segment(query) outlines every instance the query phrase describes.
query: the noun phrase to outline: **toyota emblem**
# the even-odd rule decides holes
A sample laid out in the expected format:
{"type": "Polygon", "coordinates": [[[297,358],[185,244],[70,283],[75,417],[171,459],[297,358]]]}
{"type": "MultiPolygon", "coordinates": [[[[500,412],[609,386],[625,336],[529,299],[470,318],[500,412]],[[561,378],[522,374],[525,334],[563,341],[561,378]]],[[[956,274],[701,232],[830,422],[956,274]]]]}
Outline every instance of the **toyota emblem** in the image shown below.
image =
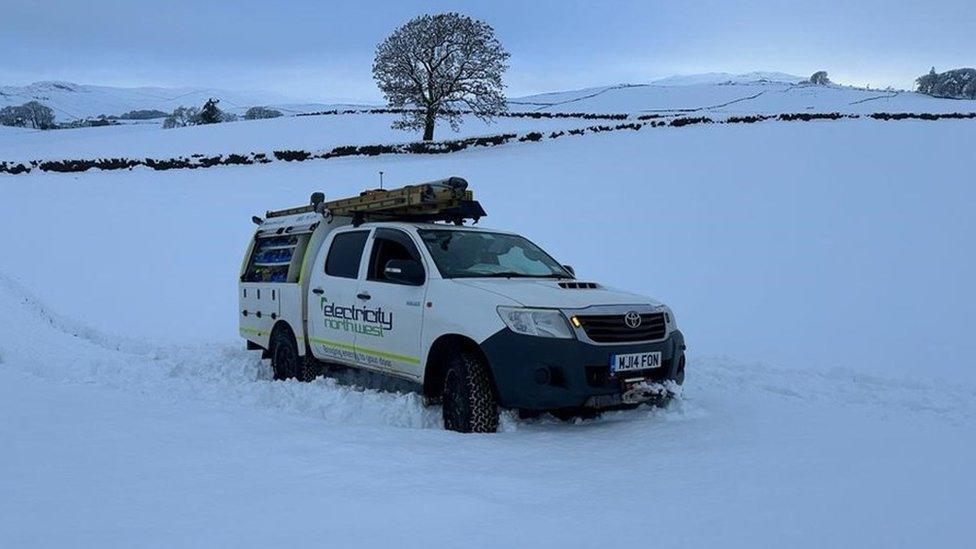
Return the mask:
{"type": "Polygon", "coordinates": [[[641,315],[634,311],[630,311],[625,314],[624,317],[625,324],[632,329],[636,329],[640,327],[642,320],[641,315]]]}

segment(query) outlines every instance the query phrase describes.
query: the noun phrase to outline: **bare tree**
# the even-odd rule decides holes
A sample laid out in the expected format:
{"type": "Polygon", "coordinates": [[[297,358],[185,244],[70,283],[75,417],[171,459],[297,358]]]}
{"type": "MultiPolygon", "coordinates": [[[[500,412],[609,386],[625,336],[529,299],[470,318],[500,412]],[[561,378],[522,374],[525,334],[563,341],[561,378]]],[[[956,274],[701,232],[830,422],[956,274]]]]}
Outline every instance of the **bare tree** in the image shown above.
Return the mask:
{"type": "Polygon", "coordinates": [[[446,119],[455,130],[461,123],[461,110],[467,110],[487,122],[507,108],[502,79],[509,55],[495,37],[493,28],[486,23],[455,13],[419,16],[397,29],[377,47],[373,68],[374,78],[391,108],[408,109],[392,127],[399,129],[424,129],[423,140],[432,141],[437,118],[446,119]]]}
{"type": "Polygon", "coordinates": [[[24,127],[27,123],[27,114],[22,106],[7,106],[0,109],[0,125],[19,127],[24,127]]]}
{"type": "Polygon", "coordinates": [[[49,129],[54,127],[54,114],[52,109],[36,101],[31,101],[22,105],[28,114],[28,118],[35,128],[40,129],[49,129]]]}
{"type": "Polygon", "coordinates": [[[28,127],[38,129],[51,129],[56,127],[54,123],[54,114],[52,109],[36,101],[31,101],[19,106],[12,106],[3,108],[0,112],[0,125],[28,127]]]}

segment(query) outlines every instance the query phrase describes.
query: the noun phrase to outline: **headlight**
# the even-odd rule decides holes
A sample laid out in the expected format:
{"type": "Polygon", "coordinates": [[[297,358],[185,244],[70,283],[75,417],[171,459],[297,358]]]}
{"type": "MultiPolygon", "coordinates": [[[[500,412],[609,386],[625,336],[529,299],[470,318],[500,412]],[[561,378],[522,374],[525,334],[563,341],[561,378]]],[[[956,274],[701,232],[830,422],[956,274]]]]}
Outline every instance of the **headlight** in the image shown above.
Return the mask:
{"type": "Polygon", "coordinates": [[[546,309],[534,309],[510,307],[498,307],[497,311],[505,324],[513,331],[520,334],[544,337],[559,338],[572,338],[573,334],[564,316],[559,311],[546,309]]]}

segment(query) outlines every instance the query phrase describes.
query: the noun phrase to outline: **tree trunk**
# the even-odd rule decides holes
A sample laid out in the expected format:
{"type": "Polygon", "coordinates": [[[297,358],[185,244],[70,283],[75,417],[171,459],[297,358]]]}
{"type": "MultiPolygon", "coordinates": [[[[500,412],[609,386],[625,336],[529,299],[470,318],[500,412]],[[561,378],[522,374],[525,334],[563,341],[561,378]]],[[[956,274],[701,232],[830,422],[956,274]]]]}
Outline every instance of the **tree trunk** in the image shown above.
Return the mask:
{"type": "Polygon", "coordinates": [[[434,131],[436,116],[436,112],[433,108],[429,108],[426,113],[425,118],[425,123],[423,141],[429,141],[433,140],[434,131]]]}

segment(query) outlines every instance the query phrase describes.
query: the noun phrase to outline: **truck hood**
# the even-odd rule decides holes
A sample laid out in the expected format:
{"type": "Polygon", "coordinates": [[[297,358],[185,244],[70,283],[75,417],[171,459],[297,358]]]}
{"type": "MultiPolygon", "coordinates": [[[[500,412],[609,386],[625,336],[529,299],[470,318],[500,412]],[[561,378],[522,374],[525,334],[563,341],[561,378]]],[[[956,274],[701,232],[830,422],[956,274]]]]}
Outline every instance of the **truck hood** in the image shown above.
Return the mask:
{"type": "Polygon", "coordinates": [[[531,307],[576,309],[596,305],[634,305],[645,304],[659,307],[661,303],[648,297],[600,285],[596,288],[565,288],[560,286],[558,282],[568,282],[545,279],[501,279],[454,279],[459,284],[484,290],[514,300],[524,306],[531,307]]]}

